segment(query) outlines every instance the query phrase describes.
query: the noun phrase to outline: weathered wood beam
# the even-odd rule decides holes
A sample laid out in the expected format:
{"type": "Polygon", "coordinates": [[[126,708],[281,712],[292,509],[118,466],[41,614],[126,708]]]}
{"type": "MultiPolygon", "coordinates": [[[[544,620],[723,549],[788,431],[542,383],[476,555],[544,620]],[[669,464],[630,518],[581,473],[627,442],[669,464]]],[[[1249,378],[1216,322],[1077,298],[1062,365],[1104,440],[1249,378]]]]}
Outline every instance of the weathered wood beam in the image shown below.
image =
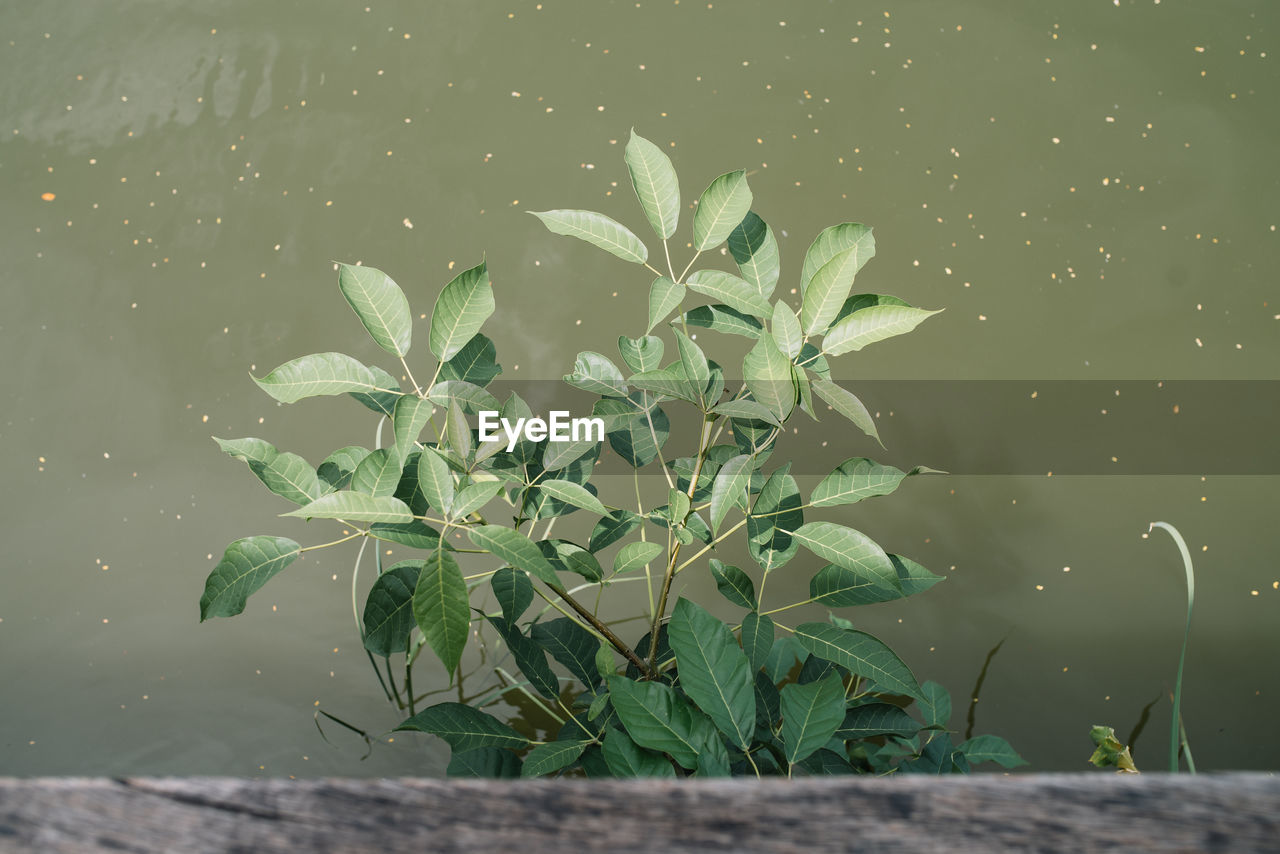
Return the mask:
{"type": "Polygon", "coordinates": [[[514,852],[558,851],[572,854],[701,851],[751,852],[904,851],[1280,851],[1280,776],[1264,774],[1128,775],[1094,773],[1059,775],[807,779],[791,781],[552,781],[508,782],[389,779],[260,780],[227,778],[0,779],[0,851],[129,851],[514,852]]]}

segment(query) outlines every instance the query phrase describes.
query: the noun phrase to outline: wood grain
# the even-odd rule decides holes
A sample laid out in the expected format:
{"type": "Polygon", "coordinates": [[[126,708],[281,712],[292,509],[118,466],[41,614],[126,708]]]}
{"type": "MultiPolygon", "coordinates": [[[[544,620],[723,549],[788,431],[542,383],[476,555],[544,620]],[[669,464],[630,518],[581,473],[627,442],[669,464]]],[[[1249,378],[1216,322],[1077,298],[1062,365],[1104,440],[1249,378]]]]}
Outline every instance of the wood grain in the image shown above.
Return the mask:
{"type": "Polygon", "coordinates": [[[1092,773],[1061,775],[807,779],[792,781],[546,781],[510,782],[391,779],[258,780],[229,778],[0,779],[0,851],[121,851],[520,852],[674,852],[983,851],[1280,851],[1280,777],[1268,774],[1126,775],[1092,773]]]}

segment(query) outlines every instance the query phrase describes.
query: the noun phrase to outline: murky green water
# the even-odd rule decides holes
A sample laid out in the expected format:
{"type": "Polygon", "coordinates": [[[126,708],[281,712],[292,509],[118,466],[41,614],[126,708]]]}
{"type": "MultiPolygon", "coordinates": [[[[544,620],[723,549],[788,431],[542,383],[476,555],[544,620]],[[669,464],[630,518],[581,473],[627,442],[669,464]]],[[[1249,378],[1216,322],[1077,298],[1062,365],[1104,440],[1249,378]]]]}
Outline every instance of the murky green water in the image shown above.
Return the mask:
{"type": "MultiPolygon", "coordinates": [[[[0,9],[0,241],[5,283],[0,329],[5,547],[0,596],[0,774],[439,774],[447,749],[428,738],[400,738],[361,761],[364,744],[330,725],[327,745],[311,722],[317,706],[378,733],[399,721],[373,679],[351,622],[349,553],[325,552],[293,567],[254,597],[243,617],[196,625],[203,578],[231,539],[266,531],[318,542],[332,531],[272,517],[286,509],[207,438],[256,434],[316,460],[340,444],[372,442],[368,418],[338,400],[277,407],[247,377],[300,354],[334,348],[377,359],[338,295],[330,260],[365,261],[394,275],[422,313],[454,271],[488,257],[499,306],[489,327],[510,380],[559,378],[580,348],[612,353],[618,333],[638,334],[648,278],[590,247],[550,235],[524,209],[597,208],[641,229],[620,151],[630,127],[670,148],[689,199],[720,171],[748,167],[757,207],[780,235],[786,284],[818,229],[849,218],[875,225],[879,252],[858,284],[947,311],[911,335],[843,360],[840,379],[1025,380],[1025,399],[1047,381],[1176,380],[1280,380],[1276,139],[1280,132],[1280,7],[1270,3],[1070,2],[765,3],[761,2],[315,2],[113,3],[9,4],[0,9]]],[[[1196,461],[1220,444],[1271,451],[1277,424],[1274,383],[1239,385],[1250,417],[1225,407],[1169,452],[1167,473],[1112,474],[1108,460],[1053,478],[1037,455],[1010,458],[997,476],[972,467],[950,478],[914,479],[897,496],[832,514],[950,578],[928,594],[854,615],[957,697],[956,728],[986,654],[1000,640],[976,709],[978,729],[1006,735],[1039,770],[1080,769],[1091,749],[1088,726],[1106,721],[1126,736],[1145,705],[1171,687],[1183,623],[1182,573],[1171,542],[1142,535],[1156,518],[1181,528],[1197,560],[1199,592],[1184,700],[1185,723],[1201,768],[1275,768],[1280,600],[1274,462],[1202,469],[1196,461]]],[[[881,418],[890,461],[946,467],[975,442],[1002,447],[1002,408],[987,409],[987,433],[948,434],[949,413],[916,406],[881,418]],[[894,436],[914,437],[907,460],[894,436]]],[[[810,474],[873,447],[838,431],[826,447],[792,436],[810,474]]],[[[1161,768],[1170,707],[1158,703],[1136,750],[1139,767],[1161,768]]],[[[1035,427],[1051,445],[1105,430],[1122,403],[1102,401],[1094,421],[1035,427]]],[[[802,595],[817,560],[797,561],[772,582],[802,595]]]]}

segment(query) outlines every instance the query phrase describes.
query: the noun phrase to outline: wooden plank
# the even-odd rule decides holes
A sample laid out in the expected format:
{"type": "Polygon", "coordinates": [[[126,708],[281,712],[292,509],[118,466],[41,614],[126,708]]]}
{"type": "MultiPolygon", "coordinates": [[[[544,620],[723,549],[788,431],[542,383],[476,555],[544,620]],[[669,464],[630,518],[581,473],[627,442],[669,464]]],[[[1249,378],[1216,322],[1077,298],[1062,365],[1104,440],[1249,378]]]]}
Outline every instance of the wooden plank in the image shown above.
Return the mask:
{"type": "Polygon", "coordinates": [[[671,852],[717,850],[732,852],[923,851],[1280,851],[1280,777],[1265,774],[1131,775],[1100,774],[809,779],[790,781],[483,781],[322,779],[297,781],[220,778],[0,779],[0,851],[257,851],[384,852],[406,850],[441,852],[671,852]]]}

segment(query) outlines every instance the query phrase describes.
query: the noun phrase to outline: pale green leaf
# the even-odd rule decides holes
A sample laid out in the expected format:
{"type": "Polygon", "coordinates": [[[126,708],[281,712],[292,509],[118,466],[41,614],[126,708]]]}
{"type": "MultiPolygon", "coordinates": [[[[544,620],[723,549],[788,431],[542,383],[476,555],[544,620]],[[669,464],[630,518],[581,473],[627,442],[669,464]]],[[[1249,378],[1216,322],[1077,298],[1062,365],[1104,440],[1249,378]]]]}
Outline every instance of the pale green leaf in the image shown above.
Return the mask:
{"type": "Polygon", "coordinates": [[[339,519],[350,522],[410,522],[414,514],[404,502],[389,496],[376,497],[357,492],[343,491],[328,494],[307,505],[282,515],[306,518],[324,518],[339,519]]]}
{"type": "Polygon", "coordinates": [[[854,503],[870,497],[887,495],[895,491],[908,474],[895,467],[883,465],[864,457],[853,457],[844,461],[815,487],[810,496],[810,504],[817,507],[831,506],[854,503]]]}
{"type": "Polygon", "coordinates": [[[1008,769],[1028,764],[1009,744],[1005,739],[992,735],[980,735],[969,739],[958,746],[957,750],[965,755],[970,762],[975,764],[988,761],[995,762],[1008,769]]]}
{"type": "Polygon", "coordinates": [[[429,505],[443,514],[447,514],[451,509],[455,494],[455,483],[447,462],[435,448],[427,447],[419,454],[417,472],[419,488],[429,505]]]}
{"type": "Polygon", "coordinates": [[[293,453],[283,452],[276,454],[265,466],[250,462],[249,467],[272,492],[296,504],[305,504],[320,497],[324,491],[320,483],[316,472],[305,459],[293,453]]]}
{"type": "Polygon", "coordinates": [[[799,356],[804,342],[804,338],[799,321],[793,311],[780,299],[774,305],[771,326],[771,331],[779,348],[792,362],[799,356]]]}
{"type": "Polygon", "coordinates": [[[434,409],[430,402],[413,395],[403,395],[396,403],[393,412],[392,419],[395,453],[403,461],[414,448],[416,441],[433,413],[434,409]]]}
{"type": "Polygon", "coordinates": [[[399,400],[403,393],[398,380],[380,367],[370,365],[368,369],[373,376],[376,388],[370,391],[349,391],[351,397],[372,411],[391,417],[393,413],[395,405],[399,400]]]}
{"type": "Polygon", "coordinates": [[[281,365],[262,378],[252,377],[255,383],[275,399],[284,403],[292,403],[308,397],[323,395],[334,395],[349,392],[375,392],[383,389],[376,374],[369,368],[351,357],[340,353],[330,352],[304,356],[281,365]]]}
{"type": "Polygon", "coordinates": [[[785,421],[794,407],[796,392],[792,379],[792,365],[776,344],[771,334],[763,332],[756,344],[743,360],[743,380],[755,400],[768,408],[779,421],[785,421]]]}
{"type": "Polygon", "coordinates": [[[554,588],[560,588],[560,583],[553,567],[546,559],[536,544],[523,534],[513,529],[495,525],[474,526],[467,530],[468,536],[476,547],[490,552],[512,566],[530,573],[554,588]]]}
{"type": "Polygon", "coordinates": [[[764,221],[753,212],[748,212],[739,225],[735,227],[728,237],[728,247],[744,279],[754,285],[762,297],[769,298],[775,289],[780,270],[778,246],[772,231],[764,221]]]}
{"type": "Polygon", "coordinates": [[[640,136],[632,129],[630,139],[625,148],[624,157],[630,175],[631,181],[646,217],[657,235],[664,239],[671,237],[677,226],[681,202],[677,176],[671,161],[663,151],[650,141],[640,136]]]}
{"type": "Polygon", "coordinates": [[[525,758],[521,770],[521,778],[532,778],[544,776],[560,770],[576,761],[591,742],[582,740],[558,740],[535,746],[525,758]]]}
{"type": "Polygon", "coordinates": [[[707,358],[701,348],[679,329],[675,329],[674,332],[680,357],[680,362],[691,389],[701,405],[707,388],[707,384],[710,379],[711,373],[707,358]]]}
{"type": "Polygon", "coordinates": [[[502,407],[492,393],[470,382],[458,380],[437,382],[427,393],[427,397],[431,402],[447,407],[451,401],[457,401],[462,407],[464,412],[499,411],[502,407]]]}
{"type": "Polygon", "coordinates": [[[478,265],[462,272],[445,287],[437,299],[431,317],[429,342],[432,353],[441,361],[448,361],[468,343],[495,309],[495,302],[486,265],[483,261],[478,265]]]}
{"type": "Polygon", "coordinates": [[[456,670],[469,637],[470,609],[467,585],[453,554],[440,548],[428,556],[423,563],[413,597],[413,614],[419,629],[430,646],[444,664],[451,678],[456,670]]]}
{"type": "Polygon", "coordinates": [[[894,305],[879,305],[855,311],[835,324],[827,333],[823,340],[823,351],[829,355],[836,356],[853,351],[857,351],[870,344],[909,332],[929,317],[942,311],[894,305]]]}
{"type": "Polygon", "coordinates": [[[857,248],[853,247],[836,254],[815,273],[803,295],[801,317],[805,335],[819,335],[826,331],[836,316],[852,288],[858,260],[857,248]]]}
{"type": "Polygon", "coordinates": [[[781,428],[781,423],[775,414],[758,401],[745,399],[735,399],[724,401],[716,405],[711,411],[732,418],[759,420],[781,428]]]}
{"type": "Polygon", "coordinates": [[[371,451],[360,446],[347,446],[331,453],[317,468],[317,474],[324,492],[347,488],[358,465],[371,451]]]}
{"type": "Polygon", "coordinates": [[[702,194],[694,214],[694,248],[700,251],[711,249],[728,238],[731,232],[743,221],[750,209],[753,200],[744,169],[718,176],[702,194]]]}
{"type": "Polygon", "coordinates": [[[392,449],[378,449],[366,456],[356,468],[349,487],[356,492],[378,497],[390,496],[394,495],[400,480],[403,466],[402,458],[392,449]]]}
{"type": "Polygon", "coordinates": [[[683,301],[686,290],[685,285],[674,282],[666,276],[660,276],[653,281],[650,288],[648,306],[648,325],[646,329],[646,335],[683,301]]]}
{"type": "Polygon", "coordinates": [[[615,573],[625,573],[642,567],[656,559],[663,552],[663,547],[659,543],[639,541],[626,544],[615,557],[613,568],[615,573]]]}
{"type": "Polygon", "coordinates": [[[901,588],[896,571],[883,549],[866,535],[854,529],[826,521],[810,522],[791,532],[792,537],[803,546],[820,557],[846,569],[853,570],[870,579],[875,579],[879,585],[887,589],[900,592],[901,588]]]}
{"type": "Polygon", "coordinates": [[[866,408],[856,396],[842,387],[831,381],[816,377],[811,380],[812,388],[820,398],[869,436],[875,439],[883,448],[874,420],[866,408]]]}
{"type": "Polygon", "coordinates": [[[725,305],[713,304],[693,308],[679,317],[672,320],[673,325],[681,320],[691,326],[703,327],[724,334],[732,334],[754,339],[758,338],[764,325],[756,318],[725,305]]]}
{"type": "Polygon", "coordinates": [[[446,414],[446,436],[449,447],[459,458],[465,461],[473,449],[473,438],[471,430],[464,413],[456,398],[449,401],[446,414]]]}
{"type": "Polygon", "coordinates": [[[624,226],[606,215],[586,210],[553,210],[540,212],[528,211],[540,219],[548,229],[554,233],[579,238],[607,251],[624,260],[639,264],[644,263],[648,258],[647,248],[636,235],[624,226]]]}
{"type": "Polygon", "coordinates": [[[259,589],[271,578],[298,558],[301,552],[300,545],[291,539],[269,536],[256,536],[238,540],[229,545],[221,559],[206,579],[205,588],[200,601],[200,622],[215,617],[229,617],[243,613],[247,598],[259,589]]]}
{"type": "Polygon", "coordinates": [[[855,274],[875,253],[875,245],[871,227],[856,223],[843,223],[823,230],[815,239],[807,251],[802,270],[800,283],[802,295],[806,290],[811,280],[819,269],[839,253],[854,248],[857,253],[857,261],[854,268],[855,274]]]}
{"type": "Polygon", "coordinates": [[[618,340],[618,347],[624,361],[633,372],[641,372],[659,368],[665,349],[664,341],[656,336],[647,334],[635,340],[621,335],[618,340]]]}
{"type": "Polygon", "coordinates": [[[772,308],[767,300],[761,296],[754,286],[741,278],[720,270],[699,270],[689,275],[686,280],[688,288],[713,298],[737,310],[758,318],[770,317],[772,308]]]}
{"type": "Polygon", "coordinates": [[[718,532],[718,528],[730,510],[742,504],[751,479],[753,458],[745,454],[736,456],[726,461],[717,473],[713,482],[710,503],[710,521],[713,534],[718,532]]]}
{"type": "Polygon", "coordinates": [[[397,357],[404,357],[410,349],[412,322],[408,301],[401,289],[389,276],[374,268],[339,264],[339,284],[341,292],[375,342],[384,350],[397,357]]]}
{"type": "Polygon", "coordinates": [[[464,519],[472,513],[482,508],[503,490],[503,482],[498,480],[471,483],[457,491],[451,510],[452,518],[459,519],[464,519]]]}
{"type": "Polygon", "coordinates": [[[573,373],[563,376],[563,381],[572,386],[596,395],[624,397],[629,393],[622,373],[607,357],[592,351],[583,351],[578,354],[575,361],[573,373]]]}
{"type": "Polygon", "coordinates": [[[603,516],[608,515],[609,511],[596,497],[584,487],[571,481],[551,479],[540,481],[537,485],[539,489],[558,500],[603,516]]]}

